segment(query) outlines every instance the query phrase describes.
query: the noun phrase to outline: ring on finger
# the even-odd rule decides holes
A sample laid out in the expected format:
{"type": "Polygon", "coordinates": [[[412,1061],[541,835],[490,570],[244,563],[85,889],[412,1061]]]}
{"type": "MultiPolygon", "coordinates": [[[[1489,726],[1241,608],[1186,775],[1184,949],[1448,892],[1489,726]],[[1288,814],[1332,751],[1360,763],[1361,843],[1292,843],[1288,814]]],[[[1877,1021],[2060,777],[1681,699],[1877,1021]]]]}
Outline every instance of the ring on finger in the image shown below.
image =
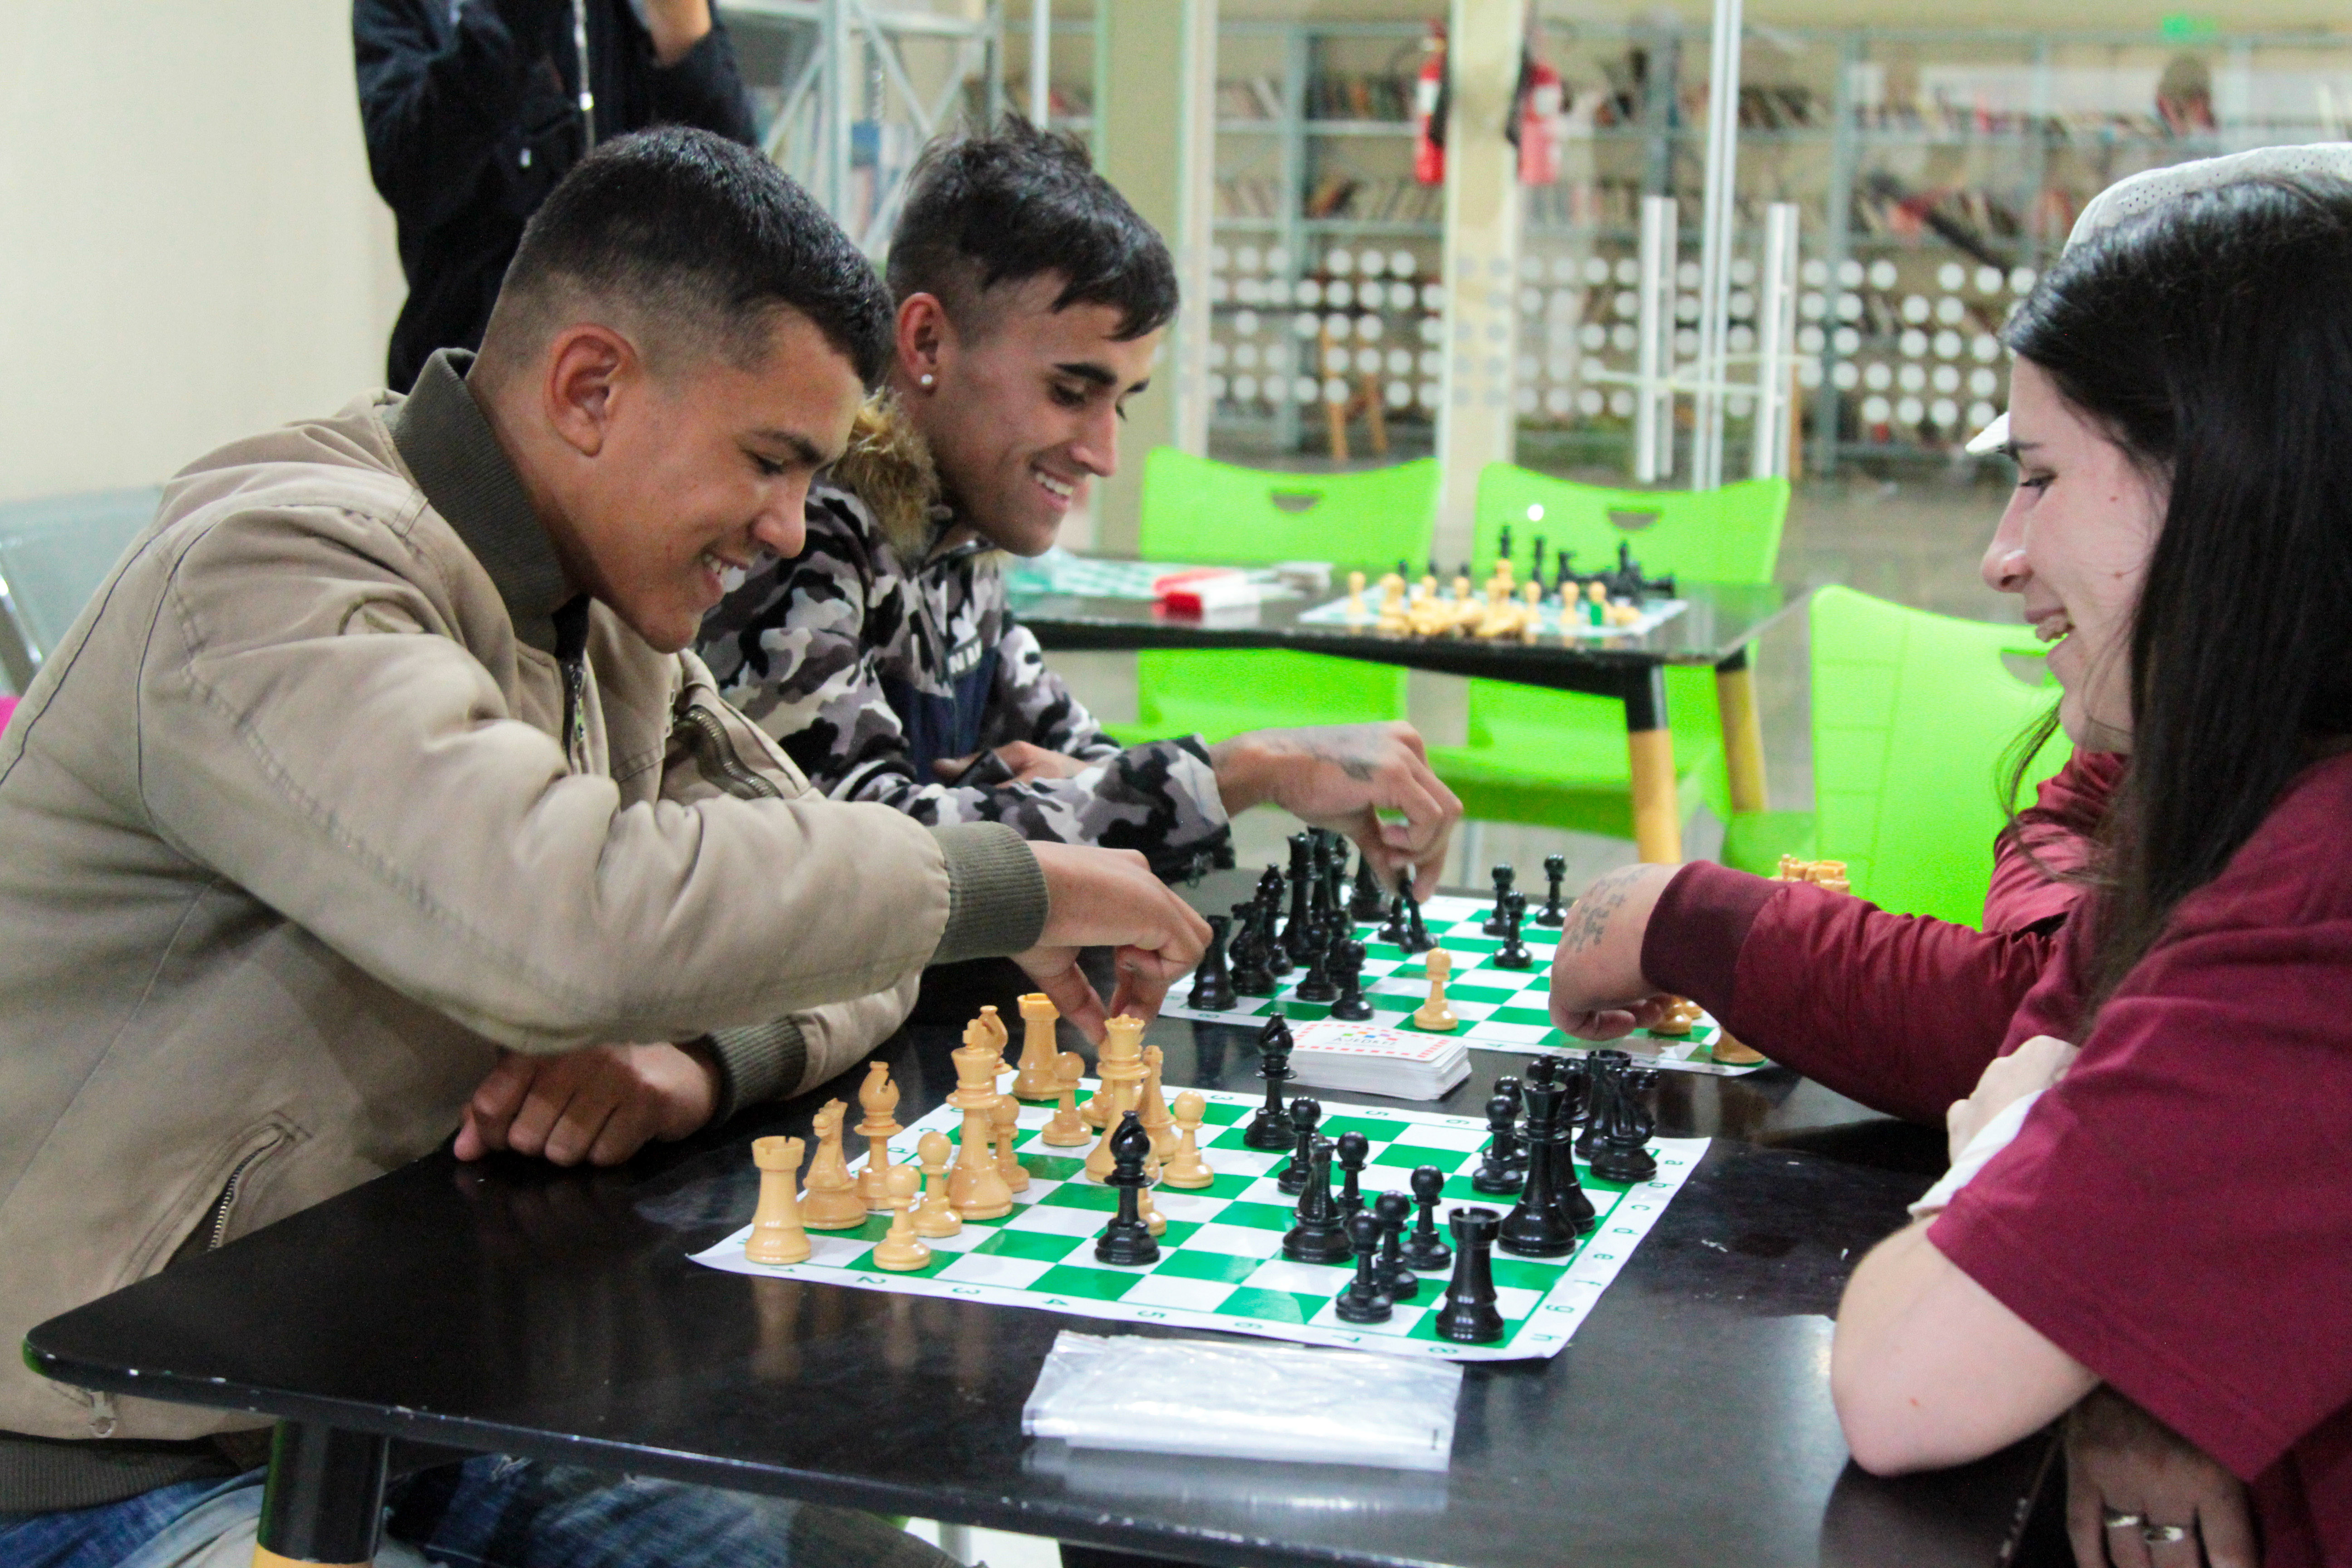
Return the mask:
{"type": "Polygon", "coordinates": [[[2189,1533],[2188,1527],[2177,1524],[2164,1524],[2147,1523],[2143,1526],[2140,1532],[2144,1542],[2150,1545],[2177,1544],[2189,1539],[2189,1533]]]}
{"type": "Polygon", "coordinates": [[[2109,1530],[2146,1526],[2147,1521],[2143,1513],[2119,1510],[2106,1506],[2103,1510],[2103,1527],[2109,1530]]]}

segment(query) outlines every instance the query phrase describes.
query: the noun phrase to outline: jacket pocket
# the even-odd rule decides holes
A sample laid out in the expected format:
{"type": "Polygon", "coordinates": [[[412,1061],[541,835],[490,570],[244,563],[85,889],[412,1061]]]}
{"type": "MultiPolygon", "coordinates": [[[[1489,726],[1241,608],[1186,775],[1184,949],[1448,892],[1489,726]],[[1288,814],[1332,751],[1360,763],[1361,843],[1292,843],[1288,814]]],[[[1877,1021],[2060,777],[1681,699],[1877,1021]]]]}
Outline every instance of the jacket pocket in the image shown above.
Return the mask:
{"type": "Polygon", "coordinates": [[[215,1161],[202,1190],[211,1195],[171,1257],[174,1263],[197,1253],[216,1249],[229,1238],[247,1194],[268,1165],[301,1142],[304,1134],[289,1121],[276,1117],[247,1131],[225,1149],[222,1157],[215,1161]]]}

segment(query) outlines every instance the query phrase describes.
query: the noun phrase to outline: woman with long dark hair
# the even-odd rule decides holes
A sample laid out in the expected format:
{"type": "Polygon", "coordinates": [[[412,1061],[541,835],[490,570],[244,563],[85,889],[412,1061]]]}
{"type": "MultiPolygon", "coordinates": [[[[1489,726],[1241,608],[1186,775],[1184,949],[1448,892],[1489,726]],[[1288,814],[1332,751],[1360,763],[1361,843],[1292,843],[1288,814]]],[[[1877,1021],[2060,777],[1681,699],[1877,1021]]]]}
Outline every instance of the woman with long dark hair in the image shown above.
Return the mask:
{"type": "MultiPolygon", "coordinates": [[[[2066,253],[2023,303],[2004,334],[2015,353],[2009,434],[2021,476],[1987,570],[2053,643],[2063,722],[2077,745],[2130,754],[2094,862],[2095,887],[1974,1097],[1952,1110],[1960,1158],[1919,1221],[1875,1249],[1856,1272],[1840,1313],[1832,1382],[1851,1445],[1864,1466],[1885,1472],[1962,1463],[2030,1434],[2104,1384],[2137,1403],[2249,1482],[2269,1564],[2318,1563],[2352,1556],[2352,184],[2308,179],[2246,182],[2186,197],[2066,253]]],[[[2116,1512],[2104,1521],[2117,1561],[2195,1561],[2200,1521],[2116,1512]]],[[[2238,1559],[2246,1544],[2206,1540],[2208,1557],[2238,1559]]]]}

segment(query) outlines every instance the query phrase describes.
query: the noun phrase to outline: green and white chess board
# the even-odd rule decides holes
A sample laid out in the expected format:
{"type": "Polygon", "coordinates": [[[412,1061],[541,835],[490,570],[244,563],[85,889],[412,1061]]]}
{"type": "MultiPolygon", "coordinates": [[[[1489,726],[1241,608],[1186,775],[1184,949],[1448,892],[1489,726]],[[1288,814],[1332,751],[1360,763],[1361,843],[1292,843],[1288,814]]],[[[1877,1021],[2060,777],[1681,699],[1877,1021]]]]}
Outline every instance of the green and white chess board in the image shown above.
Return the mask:
{"type": "MultiPolygon", "coordinates": [[[[1287,1262],[1279,1254],[1297,1201],[1281,1193],[1273,1177],[1288,1157],[1244,1148],[1241,1137],[1257,1098],[1202,1090],[1207,1104],[1200,1147],[1216,1176],[1211,1187],[1187,1192],[1160,1184],[1151,1200],[1167,1223],[1156,1264],[1122,1268],[1096,1261],[1093,1245],[1117,1206],[1117,1190],[1083,1175],[1087,1147],[1055,1149],[1037,1141],[1051,1108],[1024,1105],[1016,1152],[1032,1181],[1009,1215],[994,1220],[967,1220],[957,1236],[927,1241],[934,1255],[923,1269],[898,1274],[873,1266],[873,1248],[887,1231],[887,1215],[873,1215],[856,1231],[808,1232],[813,1256],[799,1264],[763,1267],[745,1258],[749,1225],[693,1258],[721,1270],[911,1295],[1037,1308],[1095,1319],[1175,1325],[1301,1342],[1454,1360],[1549,1358],[1561,1349],[1696,1165],[1707,1140],[1654,1139],[1656,1176],[1628,1189],[1594,1178],[1580,1163],[1577,1173],[1597,1212],[1596,1225],[1571,1257],[1538,1260],[1495,1250],[1492,1268],[1507,1333],[1499,1342],[1469,1346],[1437,1339],[1431,1326],[1447,1276],[1433,1270],[1386,1324],[1361,1326],[1339,1321],[1332,1305],[1354,1268],[1287,1262]]],[[[1474,1202],[1507,1213],[1514,1200],[1477,1194],[1469,1180],[1488,1135],[1483,1121],[1423,1112],[1334,1106],[1318,1126],[1320,1137],[1361,1131],[1372,1146],[1362,1185],[1368,1198],[1386,1190],[1407,1191],[1411,1170],[1427,1163],[1447,1172],[1438,1218],[1474,1202]]],[[[893,1160],[912,1161],[919,1137],[935,1129],[957,1137],[962,1112],[942,1105],[890,1141],[893,1160]]]]}
{"type": "MultiPolygon", "coordinates": [[[[1013,592],[1148,601],[1155,599],[1154,582],[1164,576],[1199,569],[1198,565],[1101,559],[1056,551],[1048,555],[1012,564],[1005,569],[1006,586],[1013,592]]],[[[1247,578],[1271,590],[1277,583],[1277,574],[1268,568],[1244,572],[1247,578]]]]}
{"type": "MultiPolygon", "coordinates": [[[[1547,598],[1538,605],[1539,635],[1575,640],[1594,640],[1645,635],[1685,612],[1688,603],[1680,599],[1643,601],[1637,619],[1631,624],[1615,626],[1591,624],[1580,614],[1565,616],[1558,598],[1547,598]]],[[[1380,594],[1376,585],[1366,588],[1363,613],[1355,613],[1348,597],[1331,600],[1302,613],[1297,618],[1300,625],[1349,626],[1364,630],[1373,629],[1379,615],[1380,594]]]]}
{"type": "MultiPolygon", "coordinates": [[[[1522,928],[1522,940],[1534,958],[1532,968],[1521,971],[1499,968],[1491,962],[1503,942],[1480,929],[1492,903],[1441,894],[1423,905],[1423,921],[1432,937],[1453,956],[1446,997],[1461,1026],[1452,1035],[1470,1047],[1580,1057],[1595,1047],[1555,1029],[1549,1018],[1549,973],[1559,932],[1533,923],[1534,903],[1522,928]]],[[[1359,922],[1355,937],[1368,945],[1362,988],[1376,1025],[1416,1034],[1411,1015],[1428,998],[1425,958],[1373,939],[1380,922],[1359,922]]],[[[1605,1047],[1628,1050],[1641,1065],[1720,1076],[1744,1075],[1764,1064],[1717,1064],[1711,1048],[1722,1031],[1712,1017],[1704,1014],[1687,1037],[1656,1036],[1643,1030],[1605,1047]]],[[[1276,1011],[1295,1024],[1328,1016],[1329,1004],[1299,1001],[1295,991],[1306,970],[1294,966],[1272,998],[1242,996],[1234,1011],[1208,1012],[1182,1005],[1192,982],[1181,979],[1170,993],[1162,1016],[1248,1026],[1260,1025],[1276,1011]]]]}

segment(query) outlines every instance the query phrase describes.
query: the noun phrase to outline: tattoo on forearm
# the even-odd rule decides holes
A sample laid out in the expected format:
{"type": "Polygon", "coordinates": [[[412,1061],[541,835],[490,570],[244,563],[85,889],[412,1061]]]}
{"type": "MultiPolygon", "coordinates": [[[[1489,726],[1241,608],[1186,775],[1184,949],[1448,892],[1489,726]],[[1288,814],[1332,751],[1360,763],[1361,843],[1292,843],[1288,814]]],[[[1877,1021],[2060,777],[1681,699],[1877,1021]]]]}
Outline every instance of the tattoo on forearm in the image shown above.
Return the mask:
{"type": "Polygon", "coordinates": [[[1615,913],[1623,906],[1634,883],[1643,876],[1646,868],[1632,867],[1610,872],[1596,879],[1570,909],[1559,945],[1560,952],[1583,952],[1599,944],[1615,913]]]}

